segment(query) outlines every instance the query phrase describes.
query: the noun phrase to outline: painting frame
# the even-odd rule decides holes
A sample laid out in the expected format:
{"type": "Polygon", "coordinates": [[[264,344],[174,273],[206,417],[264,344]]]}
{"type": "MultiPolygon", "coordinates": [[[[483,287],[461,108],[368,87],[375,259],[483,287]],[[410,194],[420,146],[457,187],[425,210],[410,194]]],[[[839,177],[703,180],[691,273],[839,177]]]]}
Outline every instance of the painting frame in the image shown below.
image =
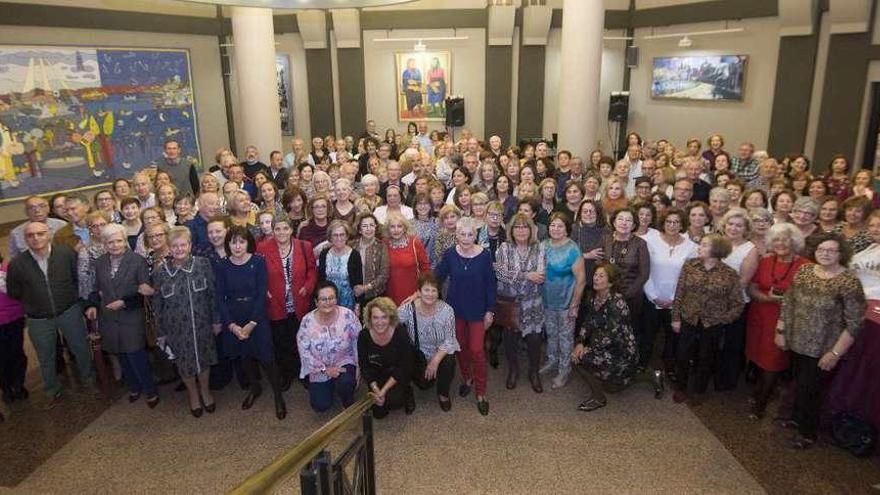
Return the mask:
{"type": "Polygon", "coordinates": [[[294,136],[294,117],[293,96],[290,57],[285,53],[276,53],[276,81],[278,94],[281,130],[283,136],[294,136]]]}
{"type": "Polygon", "coordinates": [[[446,115],[445,100],[452,92],[452,52],[448,50],[432,50],[430,51],[413,51],[395,52],[395,85],[397,105],[397,122],[445,122],[446,115]],[[413,69],[417,70],[419,77],[414,79],[408,77],[413,69]],[[437,67],[431,66],[437,61],[437,67]]]}
{"type": "Polygon", "coordinates": [[[14,153],[0,153],[0,205],[21,201],[32,195],[46,196],[108,187],[115,179],[131,177],[135,172],[155,167],[162,156],[165,140],[173,138],[181,143],[184,161],[198,165],[202,160],[191,51],[187,48],[177,48],[51,43],[1,43],[0,48],[0,72],[6,76],[0,94],[0,149],[11,141],[14,153]],[[83,80],[91,72],[91,82],[83,80]],[[32,141],[28,157],[28,138],[32,141]]]}
{"type": "Polygon", "coordinates": [[[699,55],[674,55],[654,57],[652,61],[649,91],[651,99],[660,101],[667,100],[698,102],[740,103],[745,102],[746,85],[750,56],[745,54],[703,54],[699,55]],[[678,77],[684,72],[686,77],[678,77]]]}

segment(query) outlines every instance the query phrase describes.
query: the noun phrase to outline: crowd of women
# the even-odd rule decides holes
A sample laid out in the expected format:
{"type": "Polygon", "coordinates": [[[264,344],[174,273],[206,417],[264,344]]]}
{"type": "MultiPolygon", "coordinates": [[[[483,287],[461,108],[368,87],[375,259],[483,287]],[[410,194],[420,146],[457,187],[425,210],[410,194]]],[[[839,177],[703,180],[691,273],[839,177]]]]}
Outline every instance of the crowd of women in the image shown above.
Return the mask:
{"type": "MultiPolygon", "coordinates": [[[[594,150],[585,160],[563,149],[551,155],[545,142],[503,149],[497,135],[483,143],[465,131],[457,142],[436,131],[425,137],[413,126],[401,137],[389,128],[383,139],[368,130],[360,139],[314,137],[309,148],[297,138],[287,156],[274,150],[267,167],[250,148],[247,162],[240,164],[228,149],[218,151],[215,166],[201,177],[198,197],[179,195],[170,175],[141,173],[95,195],[93,210],[84,217],[89,236],[79,243],[80,293],[110,355],[138,352],[137,358],[117,359],[134,403],[143,393],[152,407],[159,399],[154,377],[163,360],[169,359],[189,394],[189,409],[194,417],[216,411],[212,392],[236,378],[247,391],[241,407],[248,410],[261,395],[263,375],[272,389],[278,419],[286,417],[284,394],[294,382],[307,388],[311,407],[319,412],[351,404],[360,385],[376,395],[375,417],[401,407],[410,415],[416,407],[413,386],[435,389],[440,409],[450,411],[456,367],[460,374],[458,397],[474,395],[479,413],[488,415],[487,364],[498,367],[500,349],[507,360],[506,389],[519,385],[521,357],[526,359],[528,384],[535,393],[565,387],[574,372],[586,381],[588,393],[578,407],[588,412],[606,406],[607,395],[644,380],[661,399],[667,382],[674,387],[673,400],[699,403],[711,384],[719,391],[734,389],[744,373],[756,378],[748,415],[760,420],[782,377],[794,376],[780,414],[784,426],[798,429],[791,445],[803,449],[816,441],[823,386],[859,335],[868,296],[879,288],[880,212],[871,212],[880,200],[869,170],[852,174],[845,157],[834,157],[824,174],[813,176],[805,155],[773,159],[744,142],[735,153],[726,152],[722,136],[688,140],[682,150],[663,139],[648,143],[633,132],[621,161],[594,150]],[[161,349],[163,358],[148,360],[144,349],[161,349]]],[[[51,200],[53,215],[71,221],[63,195],[51,200]]]]}

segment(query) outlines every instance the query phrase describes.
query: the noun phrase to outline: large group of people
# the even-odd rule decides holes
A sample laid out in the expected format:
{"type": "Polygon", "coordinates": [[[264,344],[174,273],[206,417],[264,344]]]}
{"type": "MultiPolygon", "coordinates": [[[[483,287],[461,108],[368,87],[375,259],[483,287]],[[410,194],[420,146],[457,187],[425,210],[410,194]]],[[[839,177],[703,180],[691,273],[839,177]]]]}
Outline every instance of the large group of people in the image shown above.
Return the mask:
{"type": "MultiPolygon", "coordinates": [[[[372,120],[361,136],[294,138],[290,152],[272,151],[265,165],[257,148],[248,145],[243,163],[228,149],[217,150],[215,164],[201,173],[168,158],[87,198],[76,193],[26,199],[27,221],[10,233],[10,258],[0,266],[0,383],[5,401],[25,400],[23,336],[25,326],[38,356],[45,391],[55,402],[63,399],[55,368],[62,340],[85,382],[94,376],[90,346],[98,338],[116,379],[127,385],[129,402],[159,403],[160,368],[168,369],[188,392],[190,413],[196,418],[217,409],[212,393],[236,380],[246,393],[241,408],[250,409],[261,394],[264,376],[272,390],[277,418],[286,417],[285,393],[294,384],[305,387],[314,411],[352,404],[359,386],[375,395],[374,416],[383,418],[395,409],[416,410],[414,387],[435,389],[440,409],[450,411],[457,367],[461,400],[473,393],[479,414],[489,414],[487,365],[499,366],[499,348],[507,362],[506,389],[518,387],[521,356],[526,356],[528,384],[535,393],[567,386],[572,376],[582,376],[589,391],[578,407],[588,412],[606,406],[608,395],[644,380],[660,399],[669,382],[675,402],[700,402],[712,383],[716,392],[735,388],[745,373],[756,378],[748,415],[760,421],[782,377],[793,377],[782,423],[798,430],[791,445],[802,449],[815,442],[824,384],[860,334],[867,295],[879,291],[880,213],[871,211],[880,201],[870,170],[853,172],[845,157],[835,156],[823,174],[813,175],[805,155],[772,158],[745,142],[729,153],[720,135],[688,140],[681,149],[665,139],[646,141],[633,132],[619,161],[598,150],[554,151],[546,141],[505,148],[497,135],[482,141],[464,129],[458,138],[414,124],[401,136],[391,128],[380,137],[372,120]]],[[[169,140],[165,155],[177,156],[180,146],[169,140]]]]}

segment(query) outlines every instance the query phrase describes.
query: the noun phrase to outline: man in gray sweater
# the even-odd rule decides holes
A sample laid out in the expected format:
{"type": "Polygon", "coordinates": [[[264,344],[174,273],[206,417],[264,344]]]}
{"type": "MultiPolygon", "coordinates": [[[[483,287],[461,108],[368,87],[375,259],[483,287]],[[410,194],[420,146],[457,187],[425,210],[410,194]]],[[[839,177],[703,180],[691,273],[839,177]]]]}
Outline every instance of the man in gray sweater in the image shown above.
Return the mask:
{"type": "Polygon", "coordinates": [[[85,383],[93,383],[93,367],[86,334],[86,327],[78,294],[77,271],[77,254],[68,247],[61,245],[51,246],[51,237],[48,226],[41,222],[29,222],[23,227],[27,249],[11,261],[7,275],[7,295],[22,302],[27,316],[28,335],[37,353],[46,394],[56,401],[61,400],[61,386],[56,377],[56,337],[58,329],[62,332],[70,350],[75,356],[80,376],[85,383]]]}

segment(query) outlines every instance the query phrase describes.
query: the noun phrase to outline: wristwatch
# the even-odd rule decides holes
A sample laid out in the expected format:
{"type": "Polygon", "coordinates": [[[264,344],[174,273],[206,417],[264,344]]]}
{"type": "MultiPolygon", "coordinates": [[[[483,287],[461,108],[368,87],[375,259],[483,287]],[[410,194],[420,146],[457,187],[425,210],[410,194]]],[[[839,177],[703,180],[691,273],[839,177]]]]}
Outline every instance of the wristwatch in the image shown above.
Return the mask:
{"type": "Polygon", "coordinates": [[[327,368],[324,366],[322,366],[320,370],[320,371],[322,374],[326,374],[326,372],[327,368]]]}

